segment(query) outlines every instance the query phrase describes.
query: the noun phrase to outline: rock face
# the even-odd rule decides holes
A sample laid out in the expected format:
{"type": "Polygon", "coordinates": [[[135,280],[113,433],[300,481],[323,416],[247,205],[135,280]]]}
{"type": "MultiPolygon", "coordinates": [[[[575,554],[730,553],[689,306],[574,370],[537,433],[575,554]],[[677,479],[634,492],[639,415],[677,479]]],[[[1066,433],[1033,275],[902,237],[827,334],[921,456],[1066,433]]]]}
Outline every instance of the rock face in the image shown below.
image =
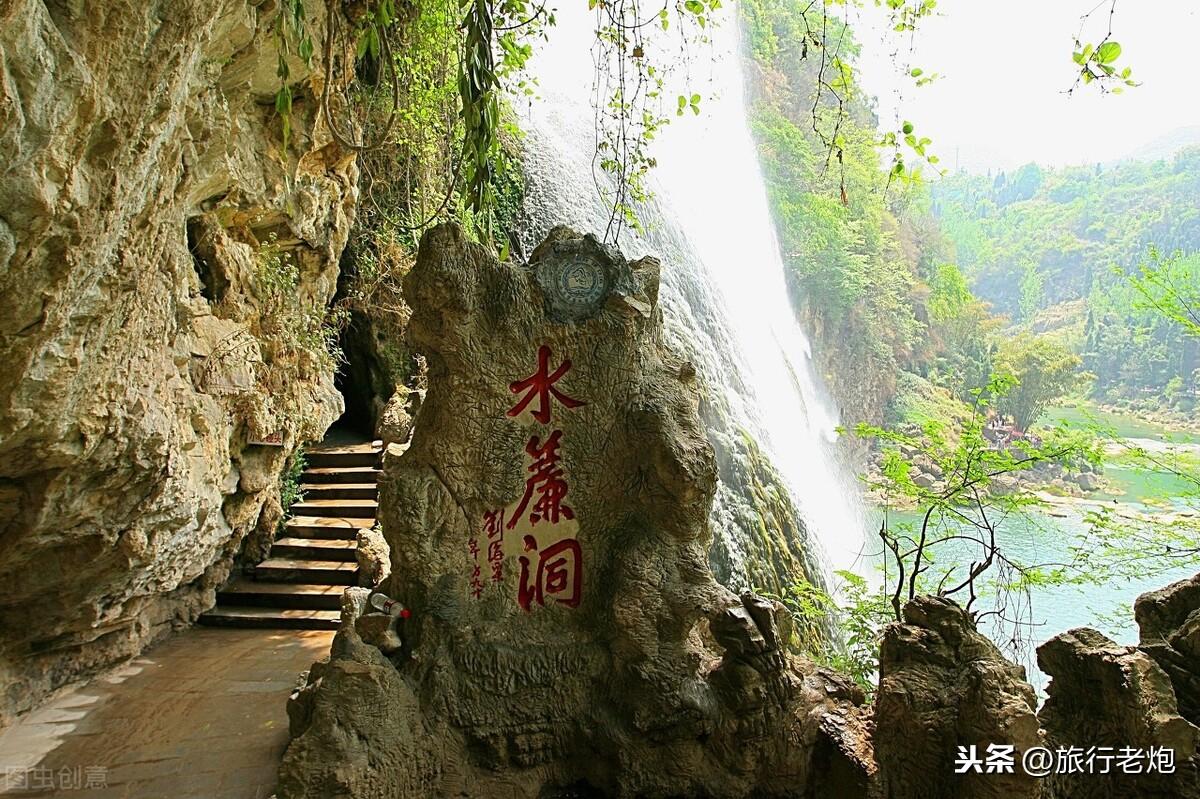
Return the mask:
{"type": "Polygon", "coordinates": [[[1151,766],[1148,758],[1141,758],[1139,773],[1131,774],[1113,763],[1110,773],[1052,774],[1046,780],[1048,793],[1055,799],[1088,799],[1104,797],[1158,797],[1180,799],[1200,797],[1197,746],[1200,730],[1180,716],[1170,678],[1149,655],[1134,647],[1120,646],[1096,631],[1084,627],[1056,636],[1038,648],[1038,666],[1052,677],[1041,716],[1050,747],[1078,747],[1083,752],[1094,746],[1118,753],[1123,749],[1171,749],[1172,773],[1163,773],[1161,767],[1151,766]]]}
{"type": "Polygon", "coordinates": [[[1140,631],[1139,649],[1149,655],[1170,678],[1177,701],[1179,713],[1193,724],[1200,727],[1200,573],[1190,579],[1181,581],[1160,590],[1141,595],[1135,604],[1135,615],[1140,631]]]}
{"type": "MultiPolygon", "coordinates": [[[[277,4],[237,0],[190,0],[161,4],[116,0],[87,4],[57,0],[0,0],[0,379],[0,581],[5,587],[0,616],[0,723],[66,679],[136,651],[157,632],[187,621],[209,603],[245,533],[255,527],[287,455],[300,439],[319,437],[340,410],[328,357],[303,346],[332,295],[356,197],[354,159],[336,150],[315,123],[311,95],[297,85],[291,153],[283,154],[272,99],[277,87],[273,24],[277,4]],[[255,445],[276,433],[284,446],[255,445]]],[[[323,38],[324,4],[311,1],[308,16],[316,40],[323,38]]],[[[297,61],[292,75],[304,80],[309,72],[297,61]]]]}
{"type": "Polygon", "coordinates": [[[713,452],[698,421],[694,371],[663,345],[657,299],[659,263],[648,258],[629,265],[616,253],[560,227],[534,252],[528,266],[500,265],[450,225],[427,232],[404,292],[414,311],[409,330],[413,347],[428,358],[428,387],[408,450],[385,457],[380,516],[394,566],[386,591],[413,611],[403,626],[403,648],[388,661],[345,622],[331,656],[296,702],[294,736],[281,770],[280,797],[597,796],[808,796],[813,784],[866,785],[863,761],[846,737],[860,693],[845,681],[785,654],[786,611],[749,593],[739,598],[717,584],[708,566],[708,516],[717,478],[713,452]]]}
{"type": "Polygon", "coordinates": [[[1022,752],[1041,743],[1034,690],[1026,681],[1024,669],[1007,661],[993,643],[977,631],[968,614],[953,601],[942,597],[920,596],[903,607],[904,622],[886,627],[880,652],[880,683],[874,710],[874,749],[879,771],[874,795],[884,799],[969,799],[976,797],[1038,797],[1041,789],[1038,781],[1020,770],[1022,752]],[[955,762],[960,747],[972,747],[984,757],[989,744],[1012,746],[1016,767],[1012,774],[956,773],[955,762]]]}

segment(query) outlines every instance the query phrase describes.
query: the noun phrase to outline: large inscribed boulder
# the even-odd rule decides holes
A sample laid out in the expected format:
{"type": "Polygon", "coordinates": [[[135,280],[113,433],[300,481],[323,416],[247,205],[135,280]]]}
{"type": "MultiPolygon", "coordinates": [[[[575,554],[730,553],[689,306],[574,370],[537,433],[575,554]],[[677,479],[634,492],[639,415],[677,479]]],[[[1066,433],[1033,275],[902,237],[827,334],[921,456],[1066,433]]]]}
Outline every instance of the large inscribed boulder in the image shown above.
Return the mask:
{"type": "Polygon", "coordinates": [[[845,680],[786,653],[787,611],[751,593],[738,597],[716,583],[708,563],[708,515],[717,480],[713,452],[698,421],[694,368],[663,345],[657,295],[660,264],[649,258],[628,265],[618,252],[559,227],[524,265],[500,264],[451,225],[427,232],[404,292],[414,311],[409,330],[412,346],[428,359],[428,388],[409,447],[388,452],[381,489],[381,523],[391,549],[392,574],[383,588],[412,611],[403,627],[404,647],[390,656],[397,679],[356,677],[380,667],[379,651],[365,658],[358,632],[344,624],[329,665],[305,688],[307,711],[283,765],[281,796],[417,796],[408,786],[423,785],[421,797],[680,796],[813,796],[815,752],[842,784],[866,784],[844,733],[861,694],[845,680]],[[348,721],[320,697],[350,692],[372,708],[379,728],[348,721]],[[413,774],[380,781],[400,751],[425,753],[413,774]],[[401,746],[393,721],[401,706],[407,709],[401,746]],[[356,725],[354,736],[333,731],[349,722],[356,725]]]}

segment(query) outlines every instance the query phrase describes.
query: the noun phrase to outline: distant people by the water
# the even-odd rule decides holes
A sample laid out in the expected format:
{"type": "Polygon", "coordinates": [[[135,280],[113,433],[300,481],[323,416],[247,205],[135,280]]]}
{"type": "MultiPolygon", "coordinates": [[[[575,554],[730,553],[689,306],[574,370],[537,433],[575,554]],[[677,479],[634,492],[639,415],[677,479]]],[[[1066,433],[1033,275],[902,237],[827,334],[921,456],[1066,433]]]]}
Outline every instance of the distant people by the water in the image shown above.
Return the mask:
{"type": "Polygon", "coordinates": [[[1028,434],[1020,430],[1006,418],[995,413],[989,417],[982,432],[984,438],[998,449],[1004,448],[1016,441],[1025,441],[1036,448],[1042,446],[1042,438],[1035,434],[1028,434]]]}

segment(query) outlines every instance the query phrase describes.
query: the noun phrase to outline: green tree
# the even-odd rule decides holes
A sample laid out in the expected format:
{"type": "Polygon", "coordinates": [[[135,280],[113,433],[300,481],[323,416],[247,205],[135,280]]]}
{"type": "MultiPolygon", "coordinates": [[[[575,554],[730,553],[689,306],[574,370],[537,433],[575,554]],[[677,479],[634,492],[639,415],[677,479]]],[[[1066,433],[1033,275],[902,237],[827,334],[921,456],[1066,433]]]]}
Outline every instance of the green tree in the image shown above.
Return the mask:
{"type": "Polygon", "coordinates": [[[996,373],[1012,377],[1014,386],[997,400],[996,406],[998,411],[1011,417],[1018,430],[1027,431],[1050,406],[1079,387],[1081,380],[1080,368],[1081,358],[1050,338],[1023,333],[1002,340],[997,351],[995,365],[996,373]]]}
{"type": "MultiPolygon", "coordinates": [[[[1119,506],[1102,506],[1089,513],[1093,545],[1078,547],[1077,556],[1088,561],[1089,571],[1099,580],[1130,578],[1165,572],[1184,566],[1194,567],[1200,559],[1200,455],[1192,450],[1169,446],[1164,449],[1130,446],[1113,431],[1108,431],[1108,437],[1124,449],[1125,465],[1166,480],[1170,495],[1163,498],[1168,513],[1156,514],[1119,506]]],[[[1178,256],[1163,259],[1156,254],[1129,282],[1161,316],[1182,327],[1193,342],[1200,336],[1200,258],[1178,256]]]]}
{"type": "Polygon", "coordinates": [[[902,605],[923,592],[956,598],[977,619],[993,617],[1010,627],[1009,640],[1015,647],[1028,627],[1029,592],[1033,585],[1073,582],[1081,578],[1072,561],[1037,563],[1023,562],[1004,550],[1003,529],[1038,509],[1042,502],[1031,492],[1012,488],[1017,476],[1041,464],[1056,463],[1069,470],[1100,462],[1100,454],[1091,436],[1061,427],[1048,431],[1038,444],[1024,439],[1008,446],[995,446],[984,434],[988,413],[1018,387],[1010,376],[996,376],[977,392],[968,417],[956,422],[929,420],[917,435],[860,424],[855,434],[877,443],[884,450],[883,465],[878,474],[864,478],[875,495],[883,498],[884,514],[877,534],[883,546],[885,590],[894,619],[900,620],[902,605]],[[915,520],[895,521],[891,509],[915,507],[915,520]],[[943,476],[935,483],[914,480],[914,474],[931,473],[943,476]]]}

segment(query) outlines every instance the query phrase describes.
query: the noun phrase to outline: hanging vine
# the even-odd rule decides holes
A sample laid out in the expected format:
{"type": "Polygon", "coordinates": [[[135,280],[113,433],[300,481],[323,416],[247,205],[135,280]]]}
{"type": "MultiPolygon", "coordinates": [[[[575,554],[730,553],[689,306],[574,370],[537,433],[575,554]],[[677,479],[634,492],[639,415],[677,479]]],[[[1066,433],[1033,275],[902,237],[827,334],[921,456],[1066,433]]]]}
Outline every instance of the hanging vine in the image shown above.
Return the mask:
{"type": "Polygon", "coordinates": [[[495,175],[494,167],[498,148],[497,132],[500,114],[499,87],[493,47],[494,20],[492,4],[487,0],[468,0],[463,21],[464,39],[462,68],[458,77],[464,129],[463,164],[465,205],[481,219],[485,234],[490,235],[489,210],[494,206],[495,196],[492,186],[495,175]]]}
{"type": "Polygon", "coordinates": [[[276,73],[280,80],[280,86],[275,97],[275,108],[281,119],[282,150],[286,159],[291,133],[291,116],[293,101],[290,58],[294,41],[297,54],[306,66],[311,68],[314,51],[313,41],[305,23],[305,10],[302,0],[285,0],[275,20],[274,31],[277,53],[277,64],[276,73]]]}
{"type": "Polygon", "coordinates": [[[623,229],[644,230],[637,211],[649,198],[647,179],[657,160],[650,154],[650,145],[670,119],[668,108],[677,116],[700,113],[701,94],[684,89],[669,103],[669,86],[688,85],[689,52],[695,45],[708,43],[707,30],[715,21],[713,16],[721,7],[721,0],[669,0],[652,12],[645,12],[640,0],[589,0],[589,8],[595,15],[593,107],[595,111],[595,153],[592,170],[596,188],[611,209],[605,232],[605,241],[618,241],[623,229]],[[673,41],[661,35],[668,30],[678,34],[673,41]],[[677,52],[669,56],[665,49],[673,43],[677,52]],[[683,75],[676,83],[676,71],[683,75]],[[653,30],[660,36],[647,36],[653,30]]]}

